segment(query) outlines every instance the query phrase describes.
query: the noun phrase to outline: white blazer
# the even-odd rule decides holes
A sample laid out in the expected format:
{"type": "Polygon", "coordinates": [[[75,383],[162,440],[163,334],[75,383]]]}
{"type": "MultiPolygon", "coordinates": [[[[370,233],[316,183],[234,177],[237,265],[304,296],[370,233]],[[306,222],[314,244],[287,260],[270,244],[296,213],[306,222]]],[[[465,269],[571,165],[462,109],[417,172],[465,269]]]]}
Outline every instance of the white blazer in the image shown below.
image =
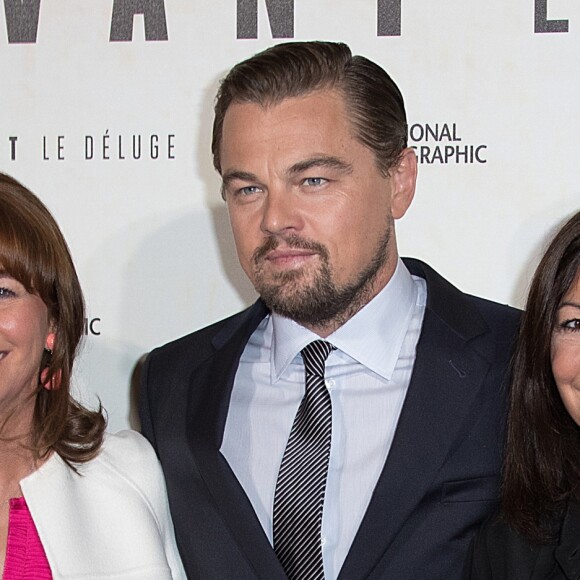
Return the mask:
{"type": "Polygon", "coordinates": [[[186,578],[177,550],[162,471],[154,451],[141,435],[133,431],[123,431],[117,434],[107,434],[101,451],[95,459],[79,465],[77,474],[55,453],[37,470],[21,481],[21,488],[37,529],[55,580],[104,580],[181,580],[186,578]]]}

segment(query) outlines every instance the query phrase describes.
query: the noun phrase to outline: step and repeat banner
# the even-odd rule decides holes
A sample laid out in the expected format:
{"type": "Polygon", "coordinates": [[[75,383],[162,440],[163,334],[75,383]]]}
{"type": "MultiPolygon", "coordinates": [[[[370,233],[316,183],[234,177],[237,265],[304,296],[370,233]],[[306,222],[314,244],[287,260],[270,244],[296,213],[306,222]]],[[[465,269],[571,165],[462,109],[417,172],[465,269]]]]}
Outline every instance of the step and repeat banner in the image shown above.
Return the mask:
{"type": "Polygon", "coordinates": [[[410,141],[419,159],[418,189],[411,210],[397,225],[400,254],[425,259],[462,290],[521,307],[529,279],[550,233],[580,206],[580,106],[577,101],[580,87],[580,3],[572,0],[228,0],[5,0],[0,15],[0,170],[16,177],[43,199],[59,221],[72,250],[87,300],[86,339],[75,377],[80,397],[91,405],[101,398],[113,430],[136,424],[131,404],[137,362],[151,348],[225,317],[256,299],[237,262],[218,176],[213,170],[210,151],[213,100],[219,82],[233,64],[275,43],[291,40],[337,40],[381,64],[398,83],[406,99],[410,141]]]}

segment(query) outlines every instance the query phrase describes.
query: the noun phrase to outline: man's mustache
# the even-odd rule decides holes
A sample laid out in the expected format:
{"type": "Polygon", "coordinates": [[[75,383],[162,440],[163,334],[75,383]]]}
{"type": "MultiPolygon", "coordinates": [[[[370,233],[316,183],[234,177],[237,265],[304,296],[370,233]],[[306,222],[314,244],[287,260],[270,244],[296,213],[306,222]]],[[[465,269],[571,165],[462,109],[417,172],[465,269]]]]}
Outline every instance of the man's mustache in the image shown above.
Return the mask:
{"type": "Polygon", "coordinates": [[[323,244],[294,235],[292,236],[277,236],[271,235],[265,240],[263,244],[256,249],[252,257],[253,264],[258,265],[266,257],[269,252],[278,248],[283,242],[287,248],[307,250],[319,254],[324,261],[328,261],[328,251],[323,244]]]}

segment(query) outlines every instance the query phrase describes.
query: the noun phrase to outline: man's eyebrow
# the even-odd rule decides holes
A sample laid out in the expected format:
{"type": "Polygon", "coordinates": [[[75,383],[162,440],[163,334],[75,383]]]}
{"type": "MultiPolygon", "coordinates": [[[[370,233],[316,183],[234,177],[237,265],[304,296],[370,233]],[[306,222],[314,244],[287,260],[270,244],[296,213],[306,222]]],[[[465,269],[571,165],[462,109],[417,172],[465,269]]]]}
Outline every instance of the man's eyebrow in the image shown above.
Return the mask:
{"type": "Polygon", "coordinates": [[[295,175],[316,167],[321,167],[335,169],[345,173],[350,173],[353,169],[351,164],[349,164],[337,157],[331,156],[316,156],[296,163],[287,170],[287,175],[295,175]]]}
{"type": "MultiPolygon", "coordinates": [[[[296,175],[315,167],[322,167],[334,169],[346,173],[352,172],[352,166],[337,157],[331,156],[315,156],[296,163],[289,168],[286,172],[288,176],[296,175]]],[[[226,187],[233,181],[237,180],[241,181],[259,183],[258,177],[254,173],[234,169],[226,172],[222,175],[222,186],[226,187]]]]}
{"type": "Polygon", "coordinates": [[[233,170],[225,172],[222,176],[222,180],[224,187],[230,183],[235,180],[251,182],[257,182],[259,181],[256,175],[249,172],[238,170],[233,170]]]}

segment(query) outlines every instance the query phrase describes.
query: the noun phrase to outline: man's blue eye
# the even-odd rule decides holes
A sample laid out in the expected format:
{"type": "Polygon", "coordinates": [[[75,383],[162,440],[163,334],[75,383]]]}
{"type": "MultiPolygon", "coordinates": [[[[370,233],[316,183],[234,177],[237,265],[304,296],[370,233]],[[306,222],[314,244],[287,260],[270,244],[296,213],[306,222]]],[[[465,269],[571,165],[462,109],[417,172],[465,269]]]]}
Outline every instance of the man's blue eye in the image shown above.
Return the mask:
{"type": "Polygon", "coordinates": [[[239,192],[244,195],[251,195],[255,193],[259,190],[259,188],[255,186],[246,186],[248,187],[240,188],[239,192]]]}
{"type": "Polygon", "coordinates": [[[309,178],[306,178],[305,181],[306,184],[312,186],[317,186],[321,185],[326,181],[324,178],[318,177],[313,177],[309,178]]]}

